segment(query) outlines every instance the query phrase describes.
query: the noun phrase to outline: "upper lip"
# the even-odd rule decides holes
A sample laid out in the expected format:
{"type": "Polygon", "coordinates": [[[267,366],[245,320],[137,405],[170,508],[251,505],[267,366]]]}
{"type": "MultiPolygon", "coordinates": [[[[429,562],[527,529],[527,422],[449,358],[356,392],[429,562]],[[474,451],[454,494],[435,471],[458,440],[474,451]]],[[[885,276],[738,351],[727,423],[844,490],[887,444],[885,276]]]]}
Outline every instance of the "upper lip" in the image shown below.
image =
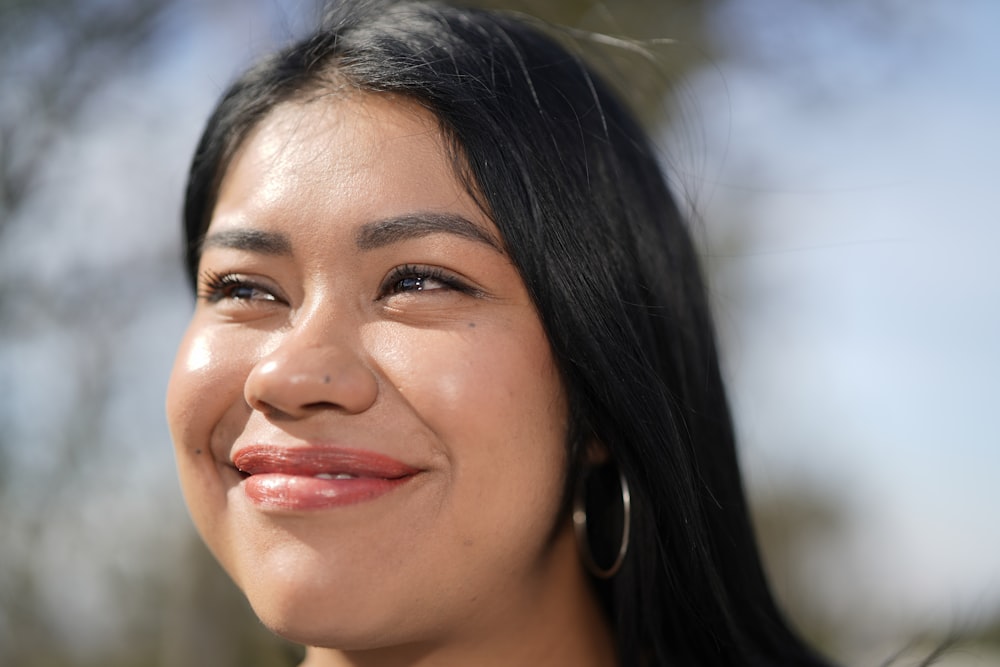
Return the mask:
{"type": "Polygon", "coordinates": [[[386,455],[368,450],[331,446],[298,446],[292,447],[263,444],[240,447],[233,453],[232,462],[236,469],[248,475],[271,473],[312,476],[323,474],[335,475],[343,474],[360,477],[396,479],[419,473],[418,469],[386,455]]]}

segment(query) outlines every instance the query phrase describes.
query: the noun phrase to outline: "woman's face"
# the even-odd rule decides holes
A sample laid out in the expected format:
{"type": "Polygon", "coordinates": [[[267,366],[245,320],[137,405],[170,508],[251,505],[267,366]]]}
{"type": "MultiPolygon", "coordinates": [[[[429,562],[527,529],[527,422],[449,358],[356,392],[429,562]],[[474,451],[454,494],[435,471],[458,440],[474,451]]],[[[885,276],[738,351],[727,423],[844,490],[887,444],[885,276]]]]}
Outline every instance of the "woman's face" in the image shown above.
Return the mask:
{"type": "Polygon", "coordinates": [[[182,486],[195,523],[210,548],[245,593],[265,623],[291,639],[312,645],[364,648],[478,632],[518,618],[522,623],[567,581],[580,582],[570,531],[560,512],[566,464],[567,403],[535,308],[494,227],[457,180],[434,117],[412,103],[387,96],[357,94],[351,98],[286,104],[274,109],[247,138],[223,180],[200,262],[197,307],[173,369],[167,404],[182,486]]]}

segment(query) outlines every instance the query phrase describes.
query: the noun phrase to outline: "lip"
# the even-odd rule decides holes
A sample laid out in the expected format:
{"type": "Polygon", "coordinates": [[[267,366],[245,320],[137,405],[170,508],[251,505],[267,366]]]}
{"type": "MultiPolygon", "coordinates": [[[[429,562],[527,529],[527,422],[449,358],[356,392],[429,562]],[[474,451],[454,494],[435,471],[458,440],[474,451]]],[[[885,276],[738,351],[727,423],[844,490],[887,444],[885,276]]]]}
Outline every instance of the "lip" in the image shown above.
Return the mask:
{"type": "Polygon", "coordinates": [[[388,456],[371,451],[329,446],[282,447],[271,445],[251,445],[236,450],[232,457],[232,462],[237,471],[244,475],[241,485],[247,498],[262,509],[302,511],[349,506],[377,498],[403,485],[415,476],[420,470],[388,456]]]}

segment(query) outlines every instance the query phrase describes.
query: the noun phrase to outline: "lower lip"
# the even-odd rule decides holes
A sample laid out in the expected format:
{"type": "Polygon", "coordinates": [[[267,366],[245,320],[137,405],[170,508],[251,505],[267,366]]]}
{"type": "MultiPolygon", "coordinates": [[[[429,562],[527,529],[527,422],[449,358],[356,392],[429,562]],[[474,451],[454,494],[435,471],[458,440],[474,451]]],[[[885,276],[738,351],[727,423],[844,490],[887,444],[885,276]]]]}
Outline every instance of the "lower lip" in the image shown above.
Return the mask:
{"type": "Polygon", "coordinates": [[[248,476],[242,483],[245,494],[252,502],[263,509],[301,511],[349,506],[375,499],[392,491],[408,482],[413,476],[407,476],[391,479],[363,477],[348,479],[325,479],[308,476],[277,473],[264,473],[248,476]]]}

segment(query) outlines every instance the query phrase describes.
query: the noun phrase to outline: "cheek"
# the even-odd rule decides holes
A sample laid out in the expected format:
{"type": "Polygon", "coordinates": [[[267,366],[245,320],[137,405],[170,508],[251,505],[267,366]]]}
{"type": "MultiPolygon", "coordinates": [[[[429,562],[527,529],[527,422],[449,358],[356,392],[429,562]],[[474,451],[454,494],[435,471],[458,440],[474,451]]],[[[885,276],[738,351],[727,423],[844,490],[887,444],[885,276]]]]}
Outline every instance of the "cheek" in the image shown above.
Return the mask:
{"type": "Polygon", "coordinates": [[[199,531],[211,549],[217,553],[218,530],[214,527],[225,504],[225,491],[220,480],[219,465],[229,453],[223,443],[228,431],[239,432],[250,413],[242,397],[248,362],[232,352],[238,348],[211,330],[199,328],[193,323],[179,349],[168,385],[166,411],[175,451],[175,456],[181,487],[191,515],[199,531]]]}
{"type": "Polygon", "coordinates": [[[487,322],[464,330],[403,330],[390,325],[371,327],[367,332],[367,345],[382,373],[418,415],[441,435],[465,433],[481,436],[525,436],[535,440],[549,440],[554,436],[562,443],[568,419],[564,392],[545,337],[539,325],[535,321],[487,322]]]}
{"type": "Polygon", "coordinates": [[[186,335],[178,351],[168,385],[166,410],[168,422],[178,456],[189,454],[197,455],[210,454],[208,450],[211,433],[231,405],[242,403],[243,387],[251,362],[233,351],[240,349],[213,330],[198,327],[193,324],[186,335]]]}
{"type": "Polygon", "coordinates": [[[480,323],[464,331],[409,331],[390,344],[383,340],[378,365],[416,415],[438,437],[455,484],[455,502],[481,509],[475,513],[455,511],[456,519],[473,532],[472,521],[499,526],[514,522],[535,523],[538,530],[548,531],[561,503],[565,481],[568,412],[562,384],[550,353],[547,340],[536,321],[480,323]]]}

